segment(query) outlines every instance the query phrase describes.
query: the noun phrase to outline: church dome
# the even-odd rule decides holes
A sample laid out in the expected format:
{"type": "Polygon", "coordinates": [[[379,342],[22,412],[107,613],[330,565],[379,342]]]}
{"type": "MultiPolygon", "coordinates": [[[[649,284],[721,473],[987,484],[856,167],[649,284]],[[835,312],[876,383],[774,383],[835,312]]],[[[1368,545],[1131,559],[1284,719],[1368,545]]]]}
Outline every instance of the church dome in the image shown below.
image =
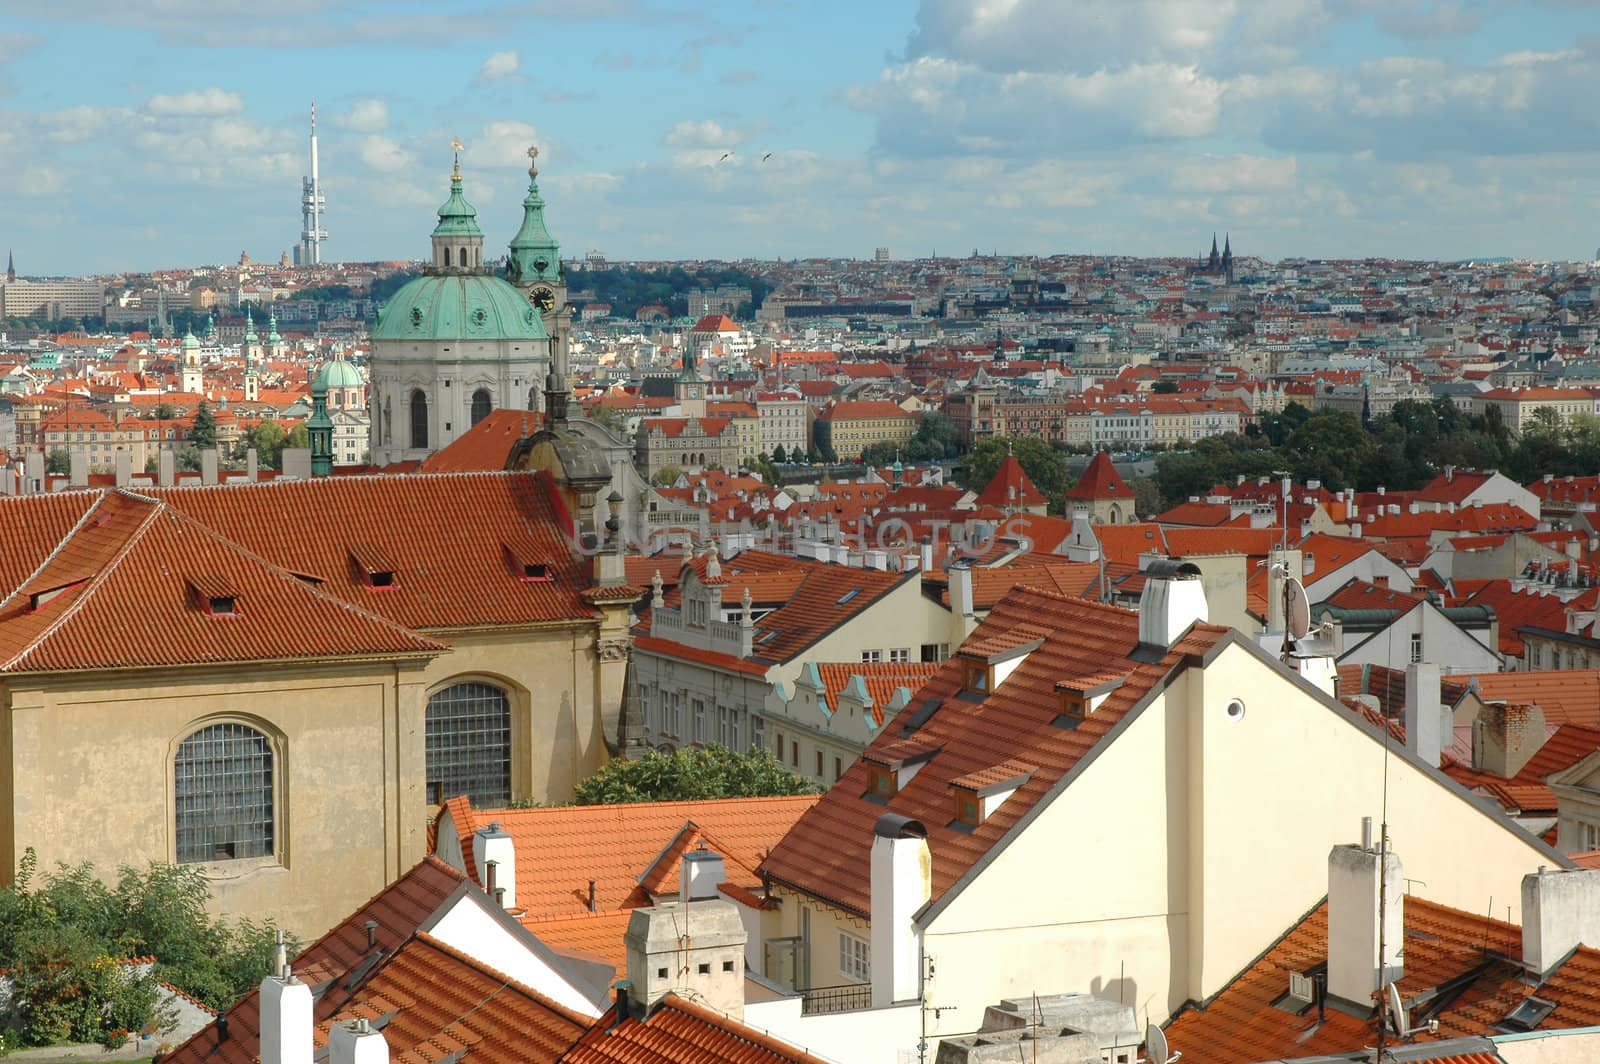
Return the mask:
{"type": "Polygon", "coordinates": [[[499,277],[486,274],[428,274],[408,282],[381,308],[371,339],[392,341],[549,339],[540,316],[520,291],[499,277]]]}
{"type": "Polygon", "coordinates": [[[318,372],[312,387],[331,389],[358,388],[363,384],[359,371],[347,361],[340,359],[334,359],[325,363],[318,372]]]}

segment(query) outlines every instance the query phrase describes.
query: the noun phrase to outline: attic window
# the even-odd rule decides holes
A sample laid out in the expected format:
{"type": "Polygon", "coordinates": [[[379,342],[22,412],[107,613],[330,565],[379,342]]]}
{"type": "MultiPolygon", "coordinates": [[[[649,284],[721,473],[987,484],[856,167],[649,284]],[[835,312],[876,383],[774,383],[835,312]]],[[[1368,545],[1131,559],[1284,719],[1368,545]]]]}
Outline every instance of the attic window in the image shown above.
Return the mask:
{"type": "Polygon", "coordinates": [[[1121,686],[1125,678],[1114,674],[1103,674],[1089,677],[1057,681],[1055,687],[1059,700],[1059,714],[1052,723],[1059,727],[1072,728],[1096,711],[1109,695],[1121,686]]]}
{"type": "Polygon", "coordinates": [[[963,689],[967,691],[986,693],[991,689],[993,681],[993,669],[985,664],[973,662],[963,662],[963,689]]]}
{"type": "Polygon", "coordinates": [[[352,563],[365,585],[374,589],[390,588],[396,584],[397,566],[384,552],[368,544],[353,544],[348,551],[352,563]]]}
{"type": "Polygon", "coordinates": [[[867,797],[886,801],[897,793],[895,774],[888,766],[868,763],[868,780],[867,797]]]}
{"type": "Polygon", "coordinates": [[[966,774],[951,781],[955,807],[955,818],[951,826],[973,828],[981,824],[1003,805],[1005,801],[1030,779],[1037,769],[1034,765],[1011,759],[993,767],[966,774]]]}
{"type": "Polygon", "coordinates": [[[527,563],[522,566],[523,580],[536,581],[549,581],[548,568],[544,563],[527,563]]]}
{"type": "Polygon", "coordinates": [[[534,548],[532,544],[521,544],[507,543],[503,545],[506,560],[515,575],[520,579],[527,582],[548,582],[553,578],[545,555],[534,548]]]}
{"type": "Polygon", "coordinates": [[[235,614],[236,599],[232,596],[218,596],[207,598],[207,612],[214,616],[230,616],[235,614]]]}
{"type": "Polygon", "coordinates": [[[1557,1003],[1531,995],[1522,1000],[1501,1022],[1498,1026],[1505,1030],[1515,1032],[1528,1032],[1533,1030],[1554,1011],[1557,1003]]]}
{"type": "Polygon", "coordinates": [[[860,588],[853,588],[840,597],[837,601],[837,605],[844,605],[848,603],[860,594],[860,588]]]}
{"type": "Polygon", "coordinates": [[[34,591],[29,594],[30,610],[39,610],[56,598],[84,581],[81,579],[34,591]]]}
{"type": "Polygon", "coordinates": [[[216,575],[203,575],[189,577],[187,582],[196,605],[207,614],[211,616],[232,616],[237,614],[237,591],[227,579],[216,575]]]}

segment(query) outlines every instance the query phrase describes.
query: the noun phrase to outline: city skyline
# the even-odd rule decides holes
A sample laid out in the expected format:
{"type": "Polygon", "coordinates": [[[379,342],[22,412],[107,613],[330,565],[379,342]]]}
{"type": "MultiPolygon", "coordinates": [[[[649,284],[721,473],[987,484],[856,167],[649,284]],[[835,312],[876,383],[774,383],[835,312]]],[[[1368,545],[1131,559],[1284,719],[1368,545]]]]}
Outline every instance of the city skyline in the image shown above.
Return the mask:
{"type": "Polygon", "coordinates": [[[529,143],[537,143],[552,226],[568,255],[594,248],[620,259],[867,257],[881,244],[901,258],[983,251],[1191,255],[1206,249],[1212,229],[1231,232],[1237,254],[1266,256],[1584,259],[1600,239],[1579,222],[1594,205],[1595,117],[1582,105],[1600,67],[1600,11],[1582,2],[1304,0],[1263,5],[1142,0],[1068,5],[1039,0],[731,5],[617,0],[581,6],[534,2],[462,5],[298,1],[273,8],[173,0],[151,15],[92,0],[67,0],[42,13],[7,3],[10,28],[0,32],[0,180],[13,191],[0,239],[28,275],[106,272],[276,257],[298,244],[300,179],[309,172],[306,109],[318,102],[328,262],[421,258],[433,210],[444,197],[454,137],[491,255],[515,232],[529,143]]]}

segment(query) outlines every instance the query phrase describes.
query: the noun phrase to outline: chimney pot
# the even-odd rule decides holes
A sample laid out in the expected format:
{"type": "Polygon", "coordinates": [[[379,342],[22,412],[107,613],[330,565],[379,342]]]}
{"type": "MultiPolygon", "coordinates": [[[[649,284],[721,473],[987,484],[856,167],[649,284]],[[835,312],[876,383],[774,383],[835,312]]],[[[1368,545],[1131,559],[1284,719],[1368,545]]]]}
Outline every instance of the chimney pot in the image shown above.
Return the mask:
{"type": "Polygon", "coordinates": [[[373,1030],[366,1019],[359,1019],[350,1024],[334,1024],[329,1031],[327,1064],[389,1064],[389,1051],[386,1041],[381,1032],[373,1030]]]}
{"type": "Polygon", "coordinates": [[[472,845],[474,861],[478,868],[483,869],[485,890],[503,901],[503,907],[509,910],[517,908],[516,853],[514,839],[495,821],[474,833],[472,845]],[[493,880],[488,879],[492,867],[493,880]]]}

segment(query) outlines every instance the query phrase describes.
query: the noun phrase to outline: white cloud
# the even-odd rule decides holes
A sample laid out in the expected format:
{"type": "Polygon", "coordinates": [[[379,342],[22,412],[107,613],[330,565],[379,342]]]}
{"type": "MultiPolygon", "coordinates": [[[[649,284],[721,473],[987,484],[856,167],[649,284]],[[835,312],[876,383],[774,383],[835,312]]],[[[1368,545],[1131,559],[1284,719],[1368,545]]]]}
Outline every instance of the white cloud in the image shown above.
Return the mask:
{"type": "Polygon", "coordinates": [[[514,50],[494,52],[485,60],[480,68],[478,76],[481,81],[491,81],[509,78],[518,74],[520,67],[519,53],[514,50]]]}
{"type": "Polygon", "coordinates": [[[504,120],[486,123],[468,143],[464,161],[475,167],[495,168],[506,167],[526,169],[529,162],[527,151],[529,147],[537,144],[542,154],[550,145],[540,142],[535,126],[520,121],[504,120]]]}
{"type": "Polygon", "coordinates": [[[409,170],[416,162],[415,156],[402,148],[390,138],[378,135],[369,135],[360,142],[359,155],[362,162],[371,169],[383,173],[393,173],[409,170]]]}
{"type": "Polygon", "coordinates": [[[726,149],[736,147],[745,141],[746,135],[743,131],[726,127],[713,120],[707,119],[699,121],[684,120],[677,123],[665,134],[663,141],[666,145],[681,148],[726,149]]]}
{"type": "Polygon", "coordinates": [[[389,125],[389,115],[386,102],[380,99],[368,99],[356,102],[349,112],[335,118],[335,124],[352,131],[374,133],[384,130],[389,125]]]}
{"type": "Polygon", "coordinates": [[[213,87],[202,90],[175,94],[158,94],[151,97],[147,104],[148,111],[159,116],[213,116],[239,113],[244,110],[244,100],[240,94],[213,87]]]}

